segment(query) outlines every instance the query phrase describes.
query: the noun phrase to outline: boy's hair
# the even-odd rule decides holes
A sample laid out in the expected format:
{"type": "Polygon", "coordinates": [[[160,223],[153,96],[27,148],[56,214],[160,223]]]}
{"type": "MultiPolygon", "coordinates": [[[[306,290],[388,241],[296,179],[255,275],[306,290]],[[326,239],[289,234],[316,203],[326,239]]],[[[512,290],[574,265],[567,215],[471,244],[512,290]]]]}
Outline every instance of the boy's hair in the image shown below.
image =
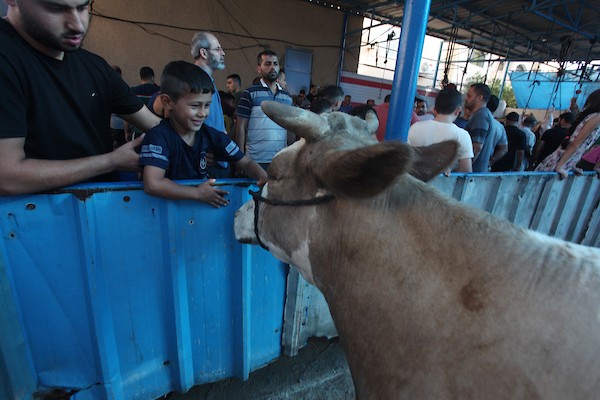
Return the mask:
{"type": "Polygon", "coordinates": [[[278,57],[276,52],[275,52],[271,50],[265,50],[261,52],[260,52],[257,57],[257,65],[261,65],[262,61],[262,57],[263,55],[267,56],[271,56],[278,57]]]}
{"type": "Polygon", "coordinates": [[[452,114],[456,109],[462,105],[462,95],[454,88],[447,87],[440,91],[437,96],[435,100],[435,107],[436,111],[440,114],[447,115],[452,114]]]}
{"type": "Polygon", "coordinates": [[[213,82],[206,72],[199,67],[186,61],[174,61],[167,64],[162,72],[161,83],[161,92],[169,96],[174,102],[189,93],[214,94],[214,88],[213,82]]]}

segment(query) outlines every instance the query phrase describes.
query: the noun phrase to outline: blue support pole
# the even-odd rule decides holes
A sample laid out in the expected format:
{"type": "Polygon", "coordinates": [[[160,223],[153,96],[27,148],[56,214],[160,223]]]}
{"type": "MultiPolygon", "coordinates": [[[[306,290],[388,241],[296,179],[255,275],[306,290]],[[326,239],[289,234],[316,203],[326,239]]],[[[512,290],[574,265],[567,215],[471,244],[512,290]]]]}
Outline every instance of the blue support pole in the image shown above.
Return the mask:
{"type": "Polygon", "coordinates": [[[406,143],[416,90],[419,67],[425,35],[431,0],[410,0],[405,2],[398,52],[390,102],[390,108],[386,128],[385,140],[400,140],[406,143]]]}

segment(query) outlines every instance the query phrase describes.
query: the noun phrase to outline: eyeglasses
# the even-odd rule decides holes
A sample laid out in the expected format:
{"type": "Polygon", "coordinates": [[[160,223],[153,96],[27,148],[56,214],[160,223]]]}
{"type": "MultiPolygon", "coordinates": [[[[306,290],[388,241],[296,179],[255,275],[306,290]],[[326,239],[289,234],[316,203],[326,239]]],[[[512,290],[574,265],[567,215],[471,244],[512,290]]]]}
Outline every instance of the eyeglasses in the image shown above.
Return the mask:
{"type": "Polygon", "coordinates": [[[215,48],[205,48],[203,49],[216,51],[220,53],[220,52],[224,52],[224,49],[222,47],[219,47],[215,48]]]}

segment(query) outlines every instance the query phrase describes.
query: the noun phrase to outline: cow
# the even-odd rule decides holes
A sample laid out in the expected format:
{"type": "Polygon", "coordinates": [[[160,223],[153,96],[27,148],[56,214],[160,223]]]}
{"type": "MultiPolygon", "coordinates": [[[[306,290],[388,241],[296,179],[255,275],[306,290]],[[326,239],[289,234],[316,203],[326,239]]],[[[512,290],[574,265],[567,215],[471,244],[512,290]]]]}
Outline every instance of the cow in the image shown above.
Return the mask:
{"type": "Polygon", "coordinates": [[[456,142],[448,142],[418,149],[397,141],[378,143],[371,137],[375,123],[337,112],[319,116],[308,111],[264,101],[262,108],[271,119],[303,139],[278,153],[268,169],[269,182],[236,212],[234,226],[236,238],[243,243],[262,244],[281,260],[297,267],[304,278],[322,291],[331,311],[359,399],[600,399],[600,250],[555,239],[517,226],[443,195],[425,182],[452,165],[456,157],[456,142]]]}

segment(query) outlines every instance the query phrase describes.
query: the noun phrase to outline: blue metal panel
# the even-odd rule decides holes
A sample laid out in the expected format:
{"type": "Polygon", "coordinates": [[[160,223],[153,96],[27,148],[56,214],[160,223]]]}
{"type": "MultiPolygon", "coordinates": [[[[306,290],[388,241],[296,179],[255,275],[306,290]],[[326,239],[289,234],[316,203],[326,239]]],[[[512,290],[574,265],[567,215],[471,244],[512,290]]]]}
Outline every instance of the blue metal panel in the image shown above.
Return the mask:
{"type": "Polygon", "coordinates": [[[405,2],[403,19],[391,96],[390,101],[390,107],[385,136],[386,140],[399,140],[406,142],[410,123],[416,90],[418,74],[431,0],[411,0],[405,2]]]}
{"type": "Polygon", "coordinates": [[[247,379],[249,373],[277,358],[281,352],[281,332],[287,268],[263,250],[241,245],[234,238],[232,226],[234,213],[248,198],[246,181],[232,180],[224,188],[230,192],[231,205],[220,210],[192,201],[169,201],[145,195],[138,185],[82,186],[60,193],[0,198],[1,266],[6,265],[6,276],[0,273],[1,301],[19,312],[2,318],[11,324],[0,331],[0,382],[10,382],[0,394],[4,398],[31,399],[33,392],[54,388],[77,391],[76,399],[151,399],[172,391],[186,391],[194,385],[234,376],[247,379]],[[23,336],[21,347],[15,347],[13,337],[21,331],[23,336]]]}

